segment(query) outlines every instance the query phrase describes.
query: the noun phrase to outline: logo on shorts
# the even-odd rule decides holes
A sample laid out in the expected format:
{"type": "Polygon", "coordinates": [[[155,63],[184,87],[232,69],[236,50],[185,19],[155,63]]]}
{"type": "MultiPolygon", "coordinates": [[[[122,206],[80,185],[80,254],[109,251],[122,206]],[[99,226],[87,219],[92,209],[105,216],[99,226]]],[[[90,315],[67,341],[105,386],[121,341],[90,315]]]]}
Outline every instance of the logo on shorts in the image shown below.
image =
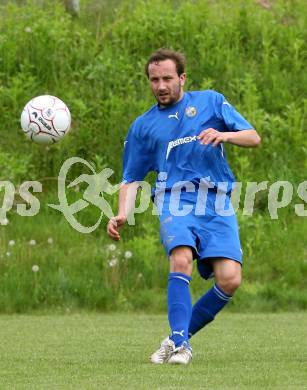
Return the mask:
{"type": "Polygon", "coordinates": [[[196,108],[192,106],[190,106],[186,108],[185,111],[185,115],[188,117],[192,117],[196,116],[197,112],[196,108]]]}

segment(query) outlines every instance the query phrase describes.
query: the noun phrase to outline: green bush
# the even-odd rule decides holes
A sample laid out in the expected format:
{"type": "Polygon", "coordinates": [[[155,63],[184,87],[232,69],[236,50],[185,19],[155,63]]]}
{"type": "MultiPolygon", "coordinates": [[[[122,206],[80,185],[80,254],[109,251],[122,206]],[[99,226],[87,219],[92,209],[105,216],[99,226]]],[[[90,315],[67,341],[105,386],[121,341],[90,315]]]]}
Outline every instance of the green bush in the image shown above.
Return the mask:
{"type": "MultiPolygon", "coordinates": [[[[41,180],[43,184],[40,215],[26,219],[18,216],[15,208],[8,216],[9,226],[0,226],[0,243],[2,251],[0,259],[0,310],[8,312],[47,308],[83,308],[103,310],[159,310],[165,306],[164,294],[168,269],[167,261],[159,240],[157,219],[148,212],[137,217],[137,226],[123,230],[123,242],[116,247],[115,253],[107,249],[110,243],[104,233],[105,218],[100,229],[88,236],[75,232],[58,212],[47,208],[46,203],[56,203],[56,180],[60,167],[68,157],[77,156],[87,159],[98,170],[108,166],[114,170],[113,183],[120,182],[122,145],[129,125],[135,118],[154,103],[144,72],[144,64],[148,55],[159,47],[168,47],[185,52],[187,56],[188,89],[213,88],[223,93],[255,127],[263,139],[259,149],[227,148],[230,163],[239,181],[268,181],[270,185],[277,180],[289,180],[295,188],[305,179],[307,146],[306,141],[306,73],[304,69],[306,52],[306,1],[274,1],[268,10],[253,0],[242,2],[232,1],[207,2],[199,0],[103,1],[85,0],[80,18],[73,18],[64,11],[62,2],[40,1],[11,2],[0,6],[0,128],[2,140],[0,147],[1,180],[11,180],[16,187],[25,180],[41,180]],[[46,93],[58,96],[68,104],[72,114],[72,129],[66,138],[52,147],[42,147],[28,142],[20,130],[19,119],[23,107],[32,97],[46,93]],[[134,256],[128,261],[123,255],[130,250],[134,256]],[[54,245],[47,245],[47,237],[53,237],[54,245]],[[34,238],[38,244],[32,247],[27,243],[34,238]],[[39,265],[39,272],[32,272],[32,265],[39,265]],[[15,240],[15,246],[9,247],[9,240],[15,240]]],[[[245,281],[232,306],[233,310],[249,310],[306,309],[306,252],[304,244],[307,230],[305,218],[296,216],[293,207],[298,197],[283,211],[277,221],[271,221],[267,208],[267,190],[256,195],[256,211],[252,217],[246,217],[239,211],[242,243],[245,255],[245,281]]],[[[195,296],[208,287],[195,276],[192,289],[195,296]]],[[[89,225],[97,219],[97,209],[88,211],[81,220],[89,225]]],[[[76,175],[82,172],[82,165],[73,168],[76,175]]],[[[111,200],[114,210],[117,202],[114,196],[111,200]]]]}

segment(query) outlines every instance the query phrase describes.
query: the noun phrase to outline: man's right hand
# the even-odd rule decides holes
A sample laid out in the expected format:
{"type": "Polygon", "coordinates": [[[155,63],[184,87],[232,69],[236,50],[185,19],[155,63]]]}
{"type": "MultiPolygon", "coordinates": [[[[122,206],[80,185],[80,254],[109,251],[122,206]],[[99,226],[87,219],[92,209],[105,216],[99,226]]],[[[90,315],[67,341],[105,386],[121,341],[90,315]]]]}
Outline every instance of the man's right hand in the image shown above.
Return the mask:
{"type": "Polygon", "coordinates": [[[117,215],[109,220],[107,227],[107,233],[111,239],[116,240],[116,241],[120,240],[120,236],[119,232],[120,228],[124,225],[127,219],[125,216],[121,215],[117,215]]]}

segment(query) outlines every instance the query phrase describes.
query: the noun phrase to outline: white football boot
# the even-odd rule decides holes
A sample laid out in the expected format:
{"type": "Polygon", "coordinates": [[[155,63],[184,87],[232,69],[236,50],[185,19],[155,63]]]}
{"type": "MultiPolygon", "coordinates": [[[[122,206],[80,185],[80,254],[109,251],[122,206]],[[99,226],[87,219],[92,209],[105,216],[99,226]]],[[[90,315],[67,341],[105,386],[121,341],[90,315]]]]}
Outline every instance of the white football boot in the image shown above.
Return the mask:
{"type": "Polygon", "coordinates": [[[167,338],[163,340],[159,349],[151,355],[150,360],[152,363],[156,364],[160,364],[167,363],[168,361],[175,349],[175,345],[174,342],[167,337],[167,338]]]}
{"type": "Polygon", "coordinates": [[[188,345],[185,342],[183,345],[175,349],[168,360],[169,365],[170,364],[180,364],[187,365],[192,359],[192,348],[188,345]]]}

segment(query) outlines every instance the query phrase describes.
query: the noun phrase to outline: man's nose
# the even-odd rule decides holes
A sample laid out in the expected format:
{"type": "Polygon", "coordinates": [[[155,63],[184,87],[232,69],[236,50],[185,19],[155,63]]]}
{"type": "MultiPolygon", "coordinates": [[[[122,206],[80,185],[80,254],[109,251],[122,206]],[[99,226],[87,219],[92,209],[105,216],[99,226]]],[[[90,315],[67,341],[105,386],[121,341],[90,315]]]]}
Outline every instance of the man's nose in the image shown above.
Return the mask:
{"type": "Polygon", "coordinates": [[[162,79],[160,82],[159,80],[158,89],[160,91],[162,91],[166,89],[166,85],[164,81],[162,79]]]}

